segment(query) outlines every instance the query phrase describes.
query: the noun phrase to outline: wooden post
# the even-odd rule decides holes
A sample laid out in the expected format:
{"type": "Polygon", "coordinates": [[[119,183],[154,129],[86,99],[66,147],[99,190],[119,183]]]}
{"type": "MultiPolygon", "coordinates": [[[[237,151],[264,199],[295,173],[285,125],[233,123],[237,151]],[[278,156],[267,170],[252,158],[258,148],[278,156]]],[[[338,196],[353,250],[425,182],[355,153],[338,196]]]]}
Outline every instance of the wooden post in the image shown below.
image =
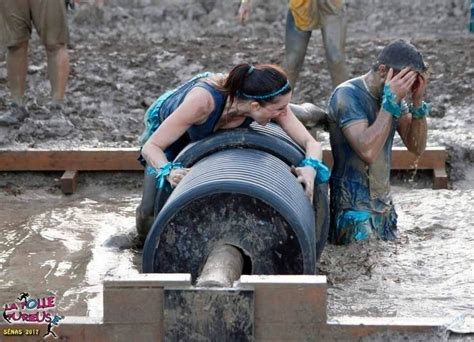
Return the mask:
{"type": "Polygon", "coordinates": [[[448,179],[446,171],[443,167],[438,169],[434,169],[433,172],[434,176],[433,181],[433,189],[448,189],[448,179]]]}
{"type": "Polygon", "coordinates": [[[232,287],[234,282],[240,278],[243,268],[244,261],[241,252],[236,247],[229,245],[222,245],[213,249],[209,255],[204,266],[201,274],[197,280],[196,287],[232,287]]]}
{"type": "Polygon", "coordinates": [[[75,192],[77,187],[77,180],[78,172],[76,171],[65,171],[60,180],[61,184],[61,189],[64,194],[71,194],[75,192]]]}

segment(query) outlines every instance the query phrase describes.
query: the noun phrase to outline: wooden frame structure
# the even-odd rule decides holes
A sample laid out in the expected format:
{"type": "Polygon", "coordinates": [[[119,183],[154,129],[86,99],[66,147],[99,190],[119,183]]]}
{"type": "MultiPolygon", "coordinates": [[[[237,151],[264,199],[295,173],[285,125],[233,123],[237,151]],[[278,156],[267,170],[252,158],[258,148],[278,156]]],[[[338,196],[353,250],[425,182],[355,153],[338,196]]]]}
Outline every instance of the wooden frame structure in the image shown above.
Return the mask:
{"type": "MultiPolygon", "coordinates": [[[[176,340],[176,326],[182,324],[189,328],[186,332],[193,336],[207,337],[213,334],[218,326],[218,320],[207,319],[216,305],[215,297],[222,295],[234,295],[244,291],[251,292],[253,298],[251,304],[252,322],[240,322],[253,325],[247,340],[262,341],[357,341],[366,338],[371,341],[382,340],[437,340],[443,334],[450,335],[452,319],[427,317],[410,318],[390,317],[355,317],[349,316],[335,317],[328,321],[327,310],[327,285],[325,276],[307,275],[244,275],[230,288],[198,288],[191,285],[191,274],[139,274],[126,278],[104,280],[103,288],[102,317],[67,317],[54,329],[60,340],[75,341],[161,341],[176,340]],[[166,291],[189,291],[191,296],[198,298],[187,309],[200,311],[194,316],[181,316],[166,308],[166,291]],[[211,300],[207,302],[201,300],[203,295],[207,295],[211,300]]],[[[4,333],[2,341],[9,342],[26,340],[17,334],[33,329],[41,329],[41,335],[45,332],[47,325],[0,322],[0,331],[13,332],[9,337],[4,333]]],[[[40,340],[39,332],[35,340],[40,340]]],[[[221,338],[212,340],[227,340],[221,338]]]]}
{"type": "MultiPolygon", "coordinates": [[[[76,191],[78,171],[137,171],[143,169],[137,160],[139,153],[138,148],[92,148],[90,149],[64,150],[30,149],[22,150],[12,150],[0,149],[0,171],[66,171],[61,178],[61,188],[64,193],[72,193],[76,191]]],[[[428,147],[420,158],[409,152],[406,148],[394,147],[392,151],[392,170],[433,170],[433,189],[448,189],[448,180],[445,166],[447,157],[447,153],[444,147],[428,147]]],[[[327,165],[332,166],[333,161],[330,149],[324,149],[323,160],[327,165]]]]}

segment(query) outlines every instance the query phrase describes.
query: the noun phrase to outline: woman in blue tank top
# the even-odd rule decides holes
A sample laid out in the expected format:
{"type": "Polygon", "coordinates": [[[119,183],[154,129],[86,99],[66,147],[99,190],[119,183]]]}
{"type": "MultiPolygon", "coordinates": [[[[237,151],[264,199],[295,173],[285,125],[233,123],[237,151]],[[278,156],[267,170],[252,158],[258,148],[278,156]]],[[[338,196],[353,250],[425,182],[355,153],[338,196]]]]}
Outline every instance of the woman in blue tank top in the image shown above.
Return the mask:
{"type": "Polygon", "coordinates": [[[147,111],[145,117],[145,130],[142,136],[142,148],[140,160],[146,168],[143,195],[141,203],[137,209],[137,230],[141,238],[145,238],[153,221],[154,202],[157,186],[162,186],[166,181],[174,188],[190,169],[176,167],[173,161],[179,152],[189,143],[206,137],[218,130],[246,127],[253,121],[265,126],[270,120],[275,122],[299,145],[305,150],[309,165],[296,168],[298,179],[305,187],[306,194],[312,200],[317,167],[322,159],[322,150],[320,144],[313,138],[294,114],[290,107],[291,89],[286,75],[282,69],[276,65],[262,64],[258,65],[240,64],[235,67],[227,74],[204,73],[196,76],[178,87],[160,96],[147,111]]]}

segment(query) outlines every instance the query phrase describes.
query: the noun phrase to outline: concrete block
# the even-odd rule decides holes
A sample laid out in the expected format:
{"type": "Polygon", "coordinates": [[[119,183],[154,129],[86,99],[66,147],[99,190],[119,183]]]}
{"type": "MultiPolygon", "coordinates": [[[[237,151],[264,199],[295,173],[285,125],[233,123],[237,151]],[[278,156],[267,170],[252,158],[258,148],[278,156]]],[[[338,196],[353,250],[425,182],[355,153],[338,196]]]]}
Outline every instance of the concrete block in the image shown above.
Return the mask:
{"type": "Polygon", "coordinates": [[[162,324],[163,314],[163,288],[158,287],[154,288],[141,288],[126,287],[122,288],[105,288],[103,296],[104,304],[104,323],[149,323],[162,324]]]}
{"type": "Polygon", "coordinates": [[[198,289],[166,289],[164,294],[165,302],[164,321],[165,341],[181,341],[185,340],[194,341],[253,341],[254,315],[254,291],[243,291],[231,289],[218,289],[200,288],[198,289]]]}

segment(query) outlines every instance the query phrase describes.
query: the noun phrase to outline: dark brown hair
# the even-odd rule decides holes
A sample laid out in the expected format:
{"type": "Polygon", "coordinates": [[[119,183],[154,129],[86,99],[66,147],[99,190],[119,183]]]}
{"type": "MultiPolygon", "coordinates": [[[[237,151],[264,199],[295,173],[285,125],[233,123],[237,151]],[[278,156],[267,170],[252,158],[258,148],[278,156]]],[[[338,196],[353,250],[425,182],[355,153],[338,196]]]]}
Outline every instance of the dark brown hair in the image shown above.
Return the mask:
{"type": "Polygon", "coordinates": [[[379,65],[383,64],[390,68],[394,69],[394,71],[399,71],[406,67],[408,67],[420,73],[427,71],[428,65],[424,61],[421,53],[411,44],[402,40],[398,40],[387,45],[381,52],[377,58],[376,63],[372,66],[372,70],[376,71],[379,65]]]}
{"type": "Polygon", "coordinates": [[[230,103],[234,102],[236,98],[256,101],[263,106],[267,103],[272,103],[278,96],[286,94],[291,91],[291,87],[288,82],[286,74],[281,67],[271,64],[262,64],[252,65],[247,63],[243,63],[236,66],[230,71],[220,88],[223,91],[229,96],[230,103]]]}

